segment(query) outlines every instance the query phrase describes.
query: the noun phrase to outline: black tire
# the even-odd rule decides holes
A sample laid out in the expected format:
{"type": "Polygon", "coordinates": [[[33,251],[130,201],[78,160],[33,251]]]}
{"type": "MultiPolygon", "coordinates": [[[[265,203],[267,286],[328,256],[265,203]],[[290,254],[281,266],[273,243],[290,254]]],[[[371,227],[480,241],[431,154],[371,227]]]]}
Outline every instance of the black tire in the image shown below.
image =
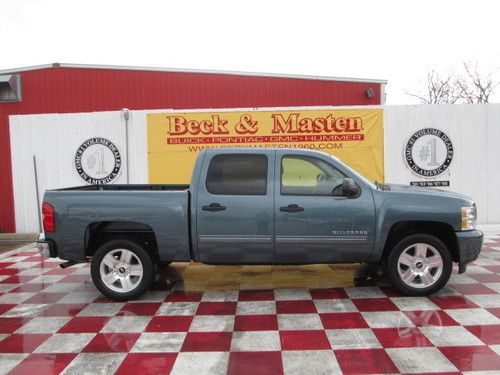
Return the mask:
{"type": "Polygon", "coordinates": [[[92,259],[91,266],[91,275],[94,283],[98,290],[104,295],[116,301],[125,301],[134,299],[142,295],[150,286],[155,277],[155,268],[152,258],[144,248],[135,242],[127,239],[118,239],[106,242],[96,251],[92,259]],[[101,264],[105,256],[110,253],[118,251],[118,249],[128,250],[140,260],[141,262],[133,265],[142,266],[142,277],[133,288],[134,289],[121,292],[110,288],[102,279],[101,274],[101,264]]]}
{"type": "MultiPolygon", "coordinates": [[[[393,286],[404,294],[412,296],[420,296],[429,295],[441,289],[449,280],[452,270],[452,261],[450,251],[443,242],[434,236],[426,234],[414,234],[408,236],[397,242],[391,251],[387,259],[386,266],[388,276],[393,286]],[[399,261],[401,255],[405,250],[410,248],[408,251],[415,251],[411,247],[416,244],[426,244],[433,248],[425,251],[431,251],[431,255],[434,248],[442,258],[442,270],[439,276],[436,268],[430,272],[435,272],[433,283],[429,286],[425,286],[423,279],[419,276],[413,280],[417,284],[420,278],[421,287],[415,287],[404,281],[398,270],[405,271],[402,267],[407,267],[404,265],[400,266],[399,261]]],[[[417,260],[414,267],[419,267],[417,260]]],[[[418,271],[418,268],[414,268],[418,271]]]]}

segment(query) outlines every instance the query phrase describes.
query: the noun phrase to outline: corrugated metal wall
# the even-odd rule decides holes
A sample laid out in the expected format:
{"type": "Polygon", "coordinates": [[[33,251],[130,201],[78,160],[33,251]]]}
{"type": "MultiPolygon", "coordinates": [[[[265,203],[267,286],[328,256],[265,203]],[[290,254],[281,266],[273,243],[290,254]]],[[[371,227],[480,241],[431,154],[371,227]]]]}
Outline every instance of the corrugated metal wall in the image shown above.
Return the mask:
{"type": "Polygon", "coordinates": [[[117,110],[125,107],[131,109],[153,109],[168,108],[177,109],[204,108],[271,107],[337,105],[368,105],[381,104],[380,84],[361,82],[347,82],[324,80],[272,77],[241,76],[224,74],[130,70],[121,70],[55,67],[46,69],[32,70],[21,72],[23,100],[17,103],[0,103],[0,232],[15,232],[13,191],[10,153],[8,116],[19,114],[60,113],[103,111],[117,110]],[[364,93],[367,88],[374,88],[375,97],[368,99],[364,93]]]}

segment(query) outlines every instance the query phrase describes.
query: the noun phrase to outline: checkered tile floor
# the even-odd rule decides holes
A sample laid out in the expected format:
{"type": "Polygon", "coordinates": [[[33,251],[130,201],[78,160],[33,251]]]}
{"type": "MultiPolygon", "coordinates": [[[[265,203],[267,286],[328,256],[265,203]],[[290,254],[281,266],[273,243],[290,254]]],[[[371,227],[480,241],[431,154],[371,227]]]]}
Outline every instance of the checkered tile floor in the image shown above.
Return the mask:
{"type": "MultiPolygon", "coordinates": [[[[234,290],[218,290],[186,291],[185,283],[176,280],[173,290],[151,290],[141,300],[127,303],[115,303],[101,296],[90,281],[88,264],[60,270],[56,261],[43,261],[32,248],[0,260],[0,373],[32,374],[129,374],[167,373],[182,374],[327,374],[422,373],[437,372],[446,373],[475,372],[500,373],[500,236],[487,237],[481,257],[462,275],[453,275],[447,287],[435,296],[419,298],[404,297],[395,292],[383,278],[364,282],[362,286],[354,286],[319,288],[279,288],[269,289],[251,288],[251,277],[245,281],[245,288],[238,287],[234,290]]],[[[218,273],[218,277],[237,278],[236,266],[218,273]]],[[[196,273],[196,264],[184,269],[183,274],[196,273]]],[[[289,267],[283,271],[298,274],[298,267],[289,267]]]]}

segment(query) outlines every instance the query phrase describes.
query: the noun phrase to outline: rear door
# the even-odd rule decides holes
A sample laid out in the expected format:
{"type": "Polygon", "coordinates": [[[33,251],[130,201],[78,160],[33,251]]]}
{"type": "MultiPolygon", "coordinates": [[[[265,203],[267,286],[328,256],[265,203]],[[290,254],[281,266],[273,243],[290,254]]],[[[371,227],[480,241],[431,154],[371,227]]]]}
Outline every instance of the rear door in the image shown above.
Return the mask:
{"type": "Polygon", "coordinates": [[[196,203],[197,231],[197,243],[199,260],[206,263],[241,264],[272,263],[274,256],[274,245],[273,241],[274,229],[274,165],[275,151],[267,151],[243,150],[236,153],[225,153],[207,152],[204,162],[203,170],[207,170],[206,180],[201,182],[198,187],[196,203]]]}

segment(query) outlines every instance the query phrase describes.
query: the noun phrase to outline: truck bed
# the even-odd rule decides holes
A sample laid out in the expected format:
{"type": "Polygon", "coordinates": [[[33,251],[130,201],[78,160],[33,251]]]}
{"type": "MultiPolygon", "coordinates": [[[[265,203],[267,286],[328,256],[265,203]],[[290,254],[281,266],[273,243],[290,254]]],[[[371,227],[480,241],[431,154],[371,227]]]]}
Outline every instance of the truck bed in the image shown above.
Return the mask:
{"type": "Polygon", "coordinates": [[[106,184],[104,185],[86,185],[66,188],[49,190],[52,191],[180,191],[187,190],[191,187],[187,184],[119,184],[106,184]]]}

